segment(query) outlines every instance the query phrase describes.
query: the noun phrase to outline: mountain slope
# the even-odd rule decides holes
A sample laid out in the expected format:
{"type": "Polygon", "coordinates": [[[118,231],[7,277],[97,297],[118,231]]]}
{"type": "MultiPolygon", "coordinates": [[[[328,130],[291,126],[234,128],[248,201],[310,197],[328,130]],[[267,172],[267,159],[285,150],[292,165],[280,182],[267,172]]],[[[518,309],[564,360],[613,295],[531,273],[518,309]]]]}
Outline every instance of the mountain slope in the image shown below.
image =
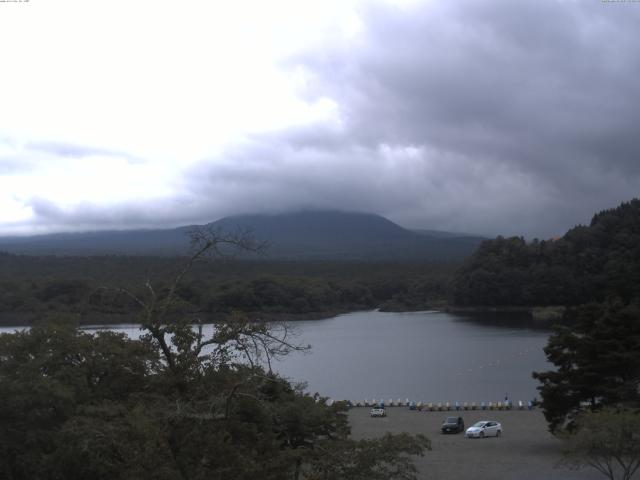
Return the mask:
{"type": "Polygon", "coordinates": [[[189,227],[181,227],[176,229],[105,231],[70,233],[62,233],[24,237],[0,237],[0,250],[12,253],[39,255],[100,255],[104,254],[161,255],[173,255],[186,252],[189,244],[187,232],[189,227]]]}
{"type": "MultiPolygon", "coordinates": [[[[330,211],[304,211],[273,215],[247,215],[226,217],[210,224],[212,228],[225,232],[250,229],[257,240],[269,242],[267,256],[271,258],[309,259],[376,260],[396,260],[419,259],[445,261],[458,260],[470,254],[478,245],[482,239],[478,237],[460,237],[443,231],[433,235],[419,234],[403,228],[383,217],[371,214],[330,211]]],[[[158,230],[110,231],[97,232],[56,234],[22,238],[16,237],[0,238],[0,249],[12,253],[74,255],[111,254],[128,254],[169,255],[184,254],[188,248],[188,233],[191,227],[181,227],[176,229],[158,230]]]]}

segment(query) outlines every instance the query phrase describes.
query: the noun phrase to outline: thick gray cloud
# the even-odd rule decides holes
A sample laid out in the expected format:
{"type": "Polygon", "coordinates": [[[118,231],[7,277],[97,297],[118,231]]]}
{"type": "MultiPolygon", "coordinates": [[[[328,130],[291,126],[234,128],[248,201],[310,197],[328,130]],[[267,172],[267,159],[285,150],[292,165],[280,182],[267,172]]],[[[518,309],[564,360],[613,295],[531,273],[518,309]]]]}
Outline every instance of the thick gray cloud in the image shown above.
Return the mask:
{"type": "MultiPolygon", "coordinates": [[[[106,208],[89,205],[63,210],[34,198],[36,222],[55,221],[56,225],[147,226],[211,221],[223,215],[253,212],[274,212],[304,208],[335,208],[380,213],[406,226],[472,232],[490,235],[509,234],[544,237],[561,234],[573,225],[590,221],[591,214],[639,195],[640,185],[640,33],[640,3],[622,2],[539,0],[521,3],[510,0],[460,0],[455,2],[441,1],[401,8],[377,3],[367,4],[360,13],[363,30],[353,38],[335,41],[287,60],[282,67],[307,71],[309,80],[303,94],[310,102],[329,97],[337,104],[339,121],[326,121],[256,136],[229,147],[215,157],[204,159],[177,180],[180,196],[106,208]]],[[[85,155],[91,149],[55,144],[34,146],[59,155],[85,155]]]]}
{"type": "Polygon", "coordinates": [[[197,174],[201,186],[196,191],[212,211],[275,210],[305,206],[360,209],[379,212],[407,225],[495,234],[502,233],[544,237],[559,234],[575,224],[588,221],[593,213],[638,195],[640,184],[640,63],[639,36],[640,6],[635,4],[545,0],[529,2],[467,0],[455,2],[433,2],[411,9],[372,4],[362,12],[364,31],[351,43],[334,42],[324,50],[309,52],[290,61],[289,67],[302,66],[312,75],[307,98],[330,97],[338,103],[343,123],[339,130],[315,125],[262,137],[230,151],[223,158],[205,162],[197,174]]]}

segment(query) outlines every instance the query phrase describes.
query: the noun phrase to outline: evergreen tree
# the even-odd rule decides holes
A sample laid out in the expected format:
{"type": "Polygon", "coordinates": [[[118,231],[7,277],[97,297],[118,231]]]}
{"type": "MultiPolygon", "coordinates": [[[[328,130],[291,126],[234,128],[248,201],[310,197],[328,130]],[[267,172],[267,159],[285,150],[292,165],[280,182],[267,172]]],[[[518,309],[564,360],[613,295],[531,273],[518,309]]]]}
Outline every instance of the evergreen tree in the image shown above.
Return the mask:
{"type": "Polygon", "coordinates": [[[550,338],[545,352],[549,361],[557,367],[556,371],[537,372],[532,375],[543,384],[539,387],[542,398],[544,413],[552,431],[560,430],[566,427],[571,429],[576,416],[583,410],[596,410],[608,405],[640,406],[640,308],[637,304],[625,305],[620,302],[610,302],[602,305],[594,304],[581,307],[572,312],[575,322],[571,327],[558,327],[550,338]]]}
{"type": "Polygon", "coordinates": [[[567,232],[562,238],[546,241],[525,242],[521,237],[505,238],[501,237],[483,242],[474,254],[465,261],[456,274],[451,286],[451,296],[454,303],[461,305],[521,305],[578,305],[593,302],[601,302],[610,297],[618,297],[628,303],[634,298],[640,298],[640,199],[635,199],[614,209],[602,211],[594,216],[589,226],[577,226],[567,232]]]}

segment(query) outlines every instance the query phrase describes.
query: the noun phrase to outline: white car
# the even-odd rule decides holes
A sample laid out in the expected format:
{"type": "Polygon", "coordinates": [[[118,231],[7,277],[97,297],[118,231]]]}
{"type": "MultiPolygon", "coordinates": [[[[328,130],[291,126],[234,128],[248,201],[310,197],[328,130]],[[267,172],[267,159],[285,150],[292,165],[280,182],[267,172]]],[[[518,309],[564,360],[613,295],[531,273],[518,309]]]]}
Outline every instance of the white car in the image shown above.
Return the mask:
{"type": "Polygon", "coordinates": [[[502,427],[500,423],[495,421],[488,421],[480,421],[476,423],[467,429],[465,434],[467,438],[482,438],[492,436],[500,437],[502,432],[502,427]]]}
{"type": "Polygon", "coordinates": [[[386,417],[386,412],[384,408],[372,408],[370,411],[370,417],[386,417]]]}

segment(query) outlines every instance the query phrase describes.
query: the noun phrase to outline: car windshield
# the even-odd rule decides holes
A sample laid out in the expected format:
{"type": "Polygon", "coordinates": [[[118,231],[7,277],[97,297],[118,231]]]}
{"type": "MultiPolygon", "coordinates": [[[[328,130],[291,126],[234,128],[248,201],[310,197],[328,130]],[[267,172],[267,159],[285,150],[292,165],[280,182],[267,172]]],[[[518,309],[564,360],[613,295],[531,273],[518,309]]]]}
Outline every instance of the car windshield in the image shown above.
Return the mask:
{"type": "Polygon", "coordinates": [[[457,417],[447,417],[445,423],[457,423],[458,421],[457,417]]]}
{"type": "Polygon", "coordinates": [[[481,421],[474,424],[473,427],[475,427],[479,428],[484,426],[488,423],[485,421],[481,421]]]}

